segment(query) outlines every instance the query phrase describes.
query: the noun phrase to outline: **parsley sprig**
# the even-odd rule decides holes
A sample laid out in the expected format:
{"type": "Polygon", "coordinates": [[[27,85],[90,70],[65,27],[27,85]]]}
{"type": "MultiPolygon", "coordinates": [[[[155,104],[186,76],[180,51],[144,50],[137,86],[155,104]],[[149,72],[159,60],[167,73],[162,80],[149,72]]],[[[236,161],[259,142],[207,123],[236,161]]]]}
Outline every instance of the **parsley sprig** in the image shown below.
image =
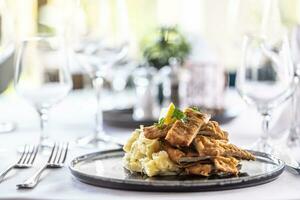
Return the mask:
{"type": "Polygon", "coordinates": [[[176,108],[175,109],[173,113],[173,116],[171,116],[177,120],[180,120],[185,123],[186,121],[187,123],[187,117],[180,109],[176,108]]]}
{"type": "Polygon", "coordinates": [[[162,119],[161,117],[157,123],[154,123],[155,126],[159,128],[162,128],[164,124],[165,119],[163,116],[162,119]]]}
{"type": "Polygon", "coordinates": [[[191,109],[193,109],[195,111],[201,112],[200,108],[196,106],[192,106],[191,109]]]}
{"type": "MultiPolygon", "coordinates": [[[[173,113],[172,115],[172,119],[177,120],[179,120],[183,122],[184,123],[186,123],[188,120],[186,114],[178,108],[175,108],[173,113]]],[[[154,123],[155,126],[159,128],[163,128],[163,127],[165,123],[165,119],[163,116],[162,119],[161,117],[157,123],[154,123]]]]}

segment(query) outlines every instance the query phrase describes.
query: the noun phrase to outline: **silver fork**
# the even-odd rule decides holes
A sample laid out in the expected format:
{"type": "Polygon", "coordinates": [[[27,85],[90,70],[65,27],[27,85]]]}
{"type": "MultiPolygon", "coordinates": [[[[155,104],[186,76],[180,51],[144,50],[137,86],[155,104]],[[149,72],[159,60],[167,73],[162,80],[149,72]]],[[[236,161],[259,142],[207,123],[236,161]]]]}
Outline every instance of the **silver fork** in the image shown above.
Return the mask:
{"type": "Polygon", "coordinates": [[[1,173],[0,178],[0,184],[4,179],[5,177],[8,173],[10,171],[14,168],[28,168],[32,167],[33,164],[35,160],[38,150],[38,146],[33,145],[35,146],[27,145],[27,143],[24,147],[23,151],[21,155],[21,156],[18,161],[11,165],[4,171],[1,173]]]}
{"type": "Polygon", "coordinates": [[[60,168],[64,166],[64,163],[66,159],[68,151],[68,143],[59,144],[55,143],[53,147],[50,155],[48,160],[46,164],[42,167],[31,177],[24,181],[24,183],[20,184],[17,185],[18,188],[34,188],[37,184],[38,183],[42,173],[46,168],[60,168]]]}

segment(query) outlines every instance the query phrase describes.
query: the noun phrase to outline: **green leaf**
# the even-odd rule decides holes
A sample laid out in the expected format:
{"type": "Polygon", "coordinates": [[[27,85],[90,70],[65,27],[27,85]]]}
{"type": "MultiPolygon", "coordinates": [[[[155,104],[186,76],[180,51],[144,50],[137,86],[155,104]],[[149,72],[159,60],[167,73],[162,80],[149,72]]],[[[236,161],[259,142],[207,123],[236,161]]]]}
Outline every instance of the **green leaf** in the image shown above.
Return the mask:
{"type": "Polygon", "coordinates": [[[196,106],[192,106],[191,109],[193,109],[195,111],[201,112],[200,108],[196,106]]]}
{"type": "Polygon", "coordinates": [[[172,57],[179,59],[182,64],[191,51],[191,46],[183,34],[179,31],[177,27],[161,27],[156,31],[153,34],[149,34],[149,36],[145,37],[144,41],[142,45],[143,52],[143,56],[148,63],[159,69],[169,64],[169,59],[172,57]]]}
{"type": "Polygon", "coordinates": [[[162,128],[164,124],[165,118],[162,117],[162,119],[161,117],[157,123],[154,123],[155,126],[159,128],[162,128]]]}
{"type": "Polygon", "coordinates": [[[176,108],[175,109],[173,113],[173,116],[172,117],[178,120],[180,120],[185,123],[187,121],[187,117],[180,109],[176,108]]]}

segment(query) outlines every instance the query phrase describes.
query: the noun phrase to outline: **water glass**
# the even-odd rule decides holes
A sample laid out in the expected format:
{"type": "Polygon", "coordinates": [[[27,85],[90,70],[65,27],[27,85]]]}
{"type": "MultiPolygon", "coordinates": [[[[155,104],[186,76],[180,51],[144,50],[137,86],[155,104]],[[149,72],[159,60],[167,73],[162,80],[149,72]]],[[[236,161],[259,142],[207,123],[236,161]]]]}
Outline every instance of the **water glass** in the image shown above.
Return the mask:
{"type": "Polygon", "coordinates": [[[269,123],[271,119],[272,110],[273,110],[293,95],[295,87],[294,76],[294,67],[291,58],[289,42],[287,35],[285,33],[280,40],[274,42],[265,37],[253,35],[245,35],[243,43],[243,53],[242,62],[237,72],[236,83],[237,90],[241,96],[247,103],[256,107],[256,108],[263,118],[262,126],[263,130],[263,134],[259,140],[253,145],[252,149],[270,153],[274,150],[270,142],[269,131],[269,123]]]}
{"type": "Polygon", "coordinates": [[[67,96],[72,87],[72,81],[68,66],[69,60],[68,51],[62,38],[54,36],[40,36],[36,37],[28,38],[21,42],[18,51],[16,62],[16,66],[14,82],[16,91],[19,95],[25,98],[28,102],[32,104],[38,113],[40,118],[40,130],[39,144],[41,148],[49,147],[50,143],[48,137],[45,132],[45,126],[48,120],[48,113],[51,108],[67,96]],[[55,76],[51,76],[48,74],[56,74],[55,76]]]}

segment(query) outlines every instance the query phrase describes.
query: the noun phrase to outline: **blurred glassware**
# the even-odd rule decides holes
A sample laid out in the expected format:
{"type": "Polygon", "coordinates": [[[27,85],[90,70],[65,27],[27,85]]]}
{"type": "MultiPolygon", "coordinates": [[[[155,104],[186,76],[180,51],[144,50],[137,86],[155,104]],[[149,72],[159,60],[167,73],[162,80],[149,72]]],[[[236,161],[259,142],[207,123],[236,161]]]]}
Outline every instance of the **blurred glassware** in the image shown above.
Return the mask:
{"type": "MultiPolygon", "coordinates": [[[[128,52],[129,42],[128,17],[126,3],[124,0],[96,0],[81,0],[79,6],[74,9],[78,11],[73,16],[73,23],[74,23],[71,34],[75,35],[74,42],[74,50],[76,55],[76,59],[89,75],[92,80],[93,87],[96,93],[97,107],[95,120],[96,122],[96,126],[94,134],[78,139],[78,144],[82,146],[98,146],[104,143],[111,143],[114,141],[110,136],[106,134],[103,128],[103,109],[101,103],[101,97],[104,81],[108,78],[114,76],[114,71],[112,68],[123,62],[126,57],[128,52]]],[[[116,88],[121,87],[117,83],[116,88]]]]}
{"type": "Polygon", "coordinates": [[[291,56],[288,37],[285,33],[280,40],[275,43],[268,38],[252,35],[246,35],[243,42],[243,52],[242,63],[237,71],[236,84],[237,89],[242,98],[249,104],[255,105],[258,111],[263,116],[262,128],[263,126],[263,134],[259,140],[253,145],[252,149],[269,153],[274,152],[269,139],[269,124],[271,117],[272,110],[273,110],[293,95],[295,87],[294,76],[294,69],[291,56]]]}
{"type": "Polygon", "coordinates": [[[194,105],[206,110],[224,110],[224,101],[226,85],[225,84],[225,74],[222,65],[215,63],[199,63],[195,65],[189,65],[188,69],[189,78],[182,82],[186,85],[183,100],[184,104],[189,106],[194,105]]]}
{"type": "MultiPolygon", "coordinates": [[[[281,20],[284,19],[284,22],[287,22],[287,18],[284,17],[283,9],[278,5],[282,5],[282,1],[278,2],[278,0],[269,0],[265,1],[257,0],[228,0],[225,19],[225,27],[226,29],[224,35],[227,39],[223,39],[224,44],[221,47],[222,62],[226,64],[226,67],[229,71],[232,77],[229,78],[234,78],[234,76],[236,69],[240,64],[240,59],[236,59],[242,57],[242,52],[240,50],[244,34],[259,33],[275,38],[278,34],[279,38],[281,30],[282,24],[281,20]]],[[[231,86],[234,86],[234,80],[230,80],[231,86]]]]}
{"type": "Polygon", "coordinates": [[[157,95],[158,95],[158,89],[157,80],[155,79],[157,72],[155,68],[147,66],[143,66],[141,67],[136,69],[133,73],[133,82],[135,87],[136,95],[136,101],[134,105],[133,119],[138,120],[150,120],[154,119],[158,116],[159,112],[157,95]]]}
{"type": "Polygon", "coordinates": [[[72,87],[72,81],[69,69],[69,58],[68,51],[62,38],[53,36],[42,36],[40,37],[34,37],[26,39],[22,42],[18,50],[16,62],[15,81],[15,88],[18,94],[23,97],[34,106],[38,113],[40,118],[40,127],[41,129],[39,141],[39,146],[43,149],[52,144],[45,132],[45,126],[48,120],[48,113],[50,108],[67,96],[72,87]],[[58,74],[54,77],[49,76],[49,72],[58,74]]]}
{"type": "MultiPolygon", "coordinates": [[[[9,44],[9,45],[4,46],[0,53],[0,94],[4,92],[7,88],[9,85],[9,84],[13,79],[13,74],[14,70],[13,70],[14,46],[13,44],[9,44]]],[[[0,133],[5,133],[12,132],[16,127],[16,126],[13,122],[9,121],[1,121],[0,124],[0,133]]]]}
{"type": "MultiPolygon", "coordinates": [[[[299,114],[300,102],[300,89],[299,85],[300,81],[296,86],[295,92],[292,98],[292,121],[290,129],[289,137],[287,142],[290,147],[299,146],[300,146],[300,122],[299,124],[300,118],[299,114]]],[[[300,25],[298,25],[292,30],[291,39],[291,49],[293,61],[295,69],[295,75],[299,82],[300,74],[300,25]]]]}
{"type": "Polygon", "coordinates": [[[124,91],[124,90],[128,84],[131,79],[131,76],[134,71],[138,65],[138,64],[132,61],[124,61],[124,62],[116,64],[111,68],[110,69],[107,77],[106,78],[107,82],[108,80],[110,84],[113,91],[117,93],[120,92],[124,91]]]}
{"type": "MultiPolygon", "coordinates": [[[[15,46],[14,47],[13,41],[15,34],[13,34],[14,17],[10,9],[8,9],[7,2],[3,0],[1,0],[0,3],[0,28],[1,32],[0,37],[0,94],[4,92],[9,86],[9,85],[13,79],[14,70],[14,66],[13,66],[15,46]]],[[[16,125],[15,126],[14,122],[8,121],[1,121],[0,124],[0,133],[6,133],[11,132],[15,129],[16,125]]]]}
{"type": "Polygon", "coordinates": [[[179,84],[180,86],[180,76],[181,64],[178,58],[173,58],[173,57],[168,60],[169,65],[163,67],[159,70],[161,85],[162,83],[162,90],[163,98],[162,107],[166,107],[172,102],[175,106],[179,107],[180,105],[179,84]]]}
{"type": "Polygon", "coordinates": [[[220,57],[215,48],[202,38],[197,37],[193,34],[190,38],[192,46],[192,50],[191,54],[187,59],[182,69],[185,71],[180,72],[180,87],[181,103],[182,107],[192,106],[196,106],[206,111],[210,110],[218,110],[222,111],[224,106],[225,98],[225,87],[226,89],[225,70],[223,65],[222,65],[220,57]]]}

